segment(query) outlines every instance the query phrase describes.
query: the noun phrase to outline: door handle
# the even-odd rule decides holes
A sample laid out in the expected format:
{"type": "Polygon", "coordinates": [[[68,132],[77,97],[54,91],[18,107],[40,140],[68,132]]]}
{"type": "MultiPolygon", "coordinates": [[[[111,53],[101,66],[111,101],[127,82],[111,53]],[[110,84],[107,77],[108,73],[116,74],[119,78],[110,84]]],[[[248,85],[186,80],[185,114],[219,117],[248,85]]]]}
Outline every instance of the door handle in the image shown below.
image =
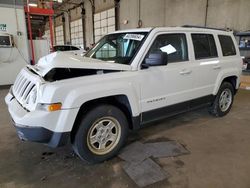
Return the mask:
{"type": "Polygon", "coordinates": [[[190,70],[183,70],[179,73],[182,75],[187,75],[192,73],[192,71],[190,70]]]}
{"type": "Polygon", "coordinates": [[[220,65],[216,65],[212,67],[214,68],[212,69],[216,70],[221,69],[221,66],[220,65]]]}

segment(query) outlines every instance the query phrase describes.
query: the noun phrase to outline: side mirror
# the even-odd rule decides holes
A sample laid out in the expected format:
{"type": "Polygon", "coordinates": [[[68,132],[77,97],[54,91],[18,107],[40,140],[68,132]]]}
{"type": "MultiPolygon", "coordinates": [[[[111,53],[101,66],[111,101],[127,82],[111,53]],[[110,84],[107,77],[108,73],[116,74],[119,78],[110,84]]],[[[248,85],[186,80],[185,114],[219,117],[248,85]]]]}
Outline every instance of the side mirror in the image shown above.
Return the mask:
{"type": "Polygon", "coordinates": [[[157,53],[153,53],[149,54],[148,58],[145,59],[144,64],[146,64],[148,66],[158,66],[167,65],[168,59],[168,54],[164,52],[159,52],[157,53]]]}

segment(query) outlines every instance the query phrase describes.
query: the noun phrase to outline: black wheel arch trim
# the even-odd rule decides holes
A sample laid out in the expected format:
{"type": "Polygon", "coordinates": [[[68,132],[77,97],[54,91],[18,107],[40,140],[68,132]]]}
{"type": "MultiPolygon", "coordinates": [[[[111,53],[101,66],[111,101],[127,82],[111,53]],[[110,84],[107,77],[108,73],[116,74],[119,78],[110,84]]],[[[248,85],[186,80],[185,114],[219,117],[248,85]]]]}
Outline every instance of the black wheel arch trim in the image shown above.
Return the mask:
{"type": "MultiPolygon", "coordinates": [[[[231,85],[232,83],[232,85],[234,89],[234,95],[237,93],[238,89],[237,88],[237,84],[236,86],[237,82],[238,78],[239,80],[238,76],[234,75],[226,77],[222,80],[222,81],[220,85],[221,86],[223,82],[229,82],[231,85]]],[[[219,90],[218,88],[218,90],[217,93],[219,90]]]]}
{"type": "Polygon", "coordinates": [[[140,125],[141,115],[137,116],[133,116],[131,106],[129,100],[127,96],[123,94],[119,95],[107,96],[106,97],[98,98],[88,101],[82,104],[78,112],[74,123],[72,128],[71,135],[71,140],[72,142],[72,138],[75,134],[78,128],[80,120],[81,120],[82,116],[86,115],[88,111],[99,105],[106,104],[112,105],[117,107],[118,108],[124,113],[128,120],[129,128],[129,129],[134,130],[139,129],[140,127],[140,125]]]}

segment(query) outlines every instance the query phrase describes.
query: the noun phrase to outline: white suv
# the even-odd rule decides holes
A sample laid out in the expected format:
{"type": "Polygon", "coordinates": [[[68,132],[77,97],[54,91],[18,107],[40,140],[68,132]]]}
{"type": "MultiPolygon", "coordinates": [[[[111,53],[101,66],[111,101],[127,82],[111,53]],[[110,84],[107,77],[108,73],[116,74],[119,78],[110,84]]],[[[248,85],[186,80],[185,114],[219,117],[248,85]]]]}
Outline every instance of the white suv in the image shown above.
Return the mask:
{"type": "Polygon", "coordinates": [[[129,129],[137,129],[149,122],[201,107],[208,107],[210,112],[216,116],[223,116],[228,113],[231,108],[235,94],[239,86],[242,62],[237,45],[232,32],[211,29],[190,27],[164,27],[162,28],[152,28],[118,31],[104,36],[84,57],[76,56],[70,53],[56,52],[40,59],[38,65],[25,67],[20,73],[5,99],[18,134],[21,139],[44,143],[52,147],[60,146],[70,142],[80,158],[92,163],[104,161],[116,155],[125,142],[129,129]]]}

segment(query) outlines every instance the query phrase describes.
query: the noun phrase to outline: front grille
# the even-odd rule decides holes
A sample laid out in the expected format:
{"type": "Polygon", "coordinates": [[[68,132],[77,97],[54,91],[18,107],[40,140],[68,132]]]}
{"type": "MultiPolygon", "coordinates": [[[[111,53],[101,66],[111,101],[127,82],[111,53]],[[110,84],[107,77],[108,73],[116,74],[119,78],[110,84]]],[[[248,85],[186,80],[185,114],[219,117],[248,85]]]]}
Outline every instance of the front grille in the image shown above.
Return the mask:
{"type": "Polygon", "coordinates": [[[27,103],[28,97],[33,88],[36,87],[36,83],[38,82],[39,78],[28,70],[29,69],[25,68],[21,70],[21,71],[18,75],[12,88],[12,90],[13,94],[20,104],[24,107],[26,106],[28,102],[27,103]]]}

